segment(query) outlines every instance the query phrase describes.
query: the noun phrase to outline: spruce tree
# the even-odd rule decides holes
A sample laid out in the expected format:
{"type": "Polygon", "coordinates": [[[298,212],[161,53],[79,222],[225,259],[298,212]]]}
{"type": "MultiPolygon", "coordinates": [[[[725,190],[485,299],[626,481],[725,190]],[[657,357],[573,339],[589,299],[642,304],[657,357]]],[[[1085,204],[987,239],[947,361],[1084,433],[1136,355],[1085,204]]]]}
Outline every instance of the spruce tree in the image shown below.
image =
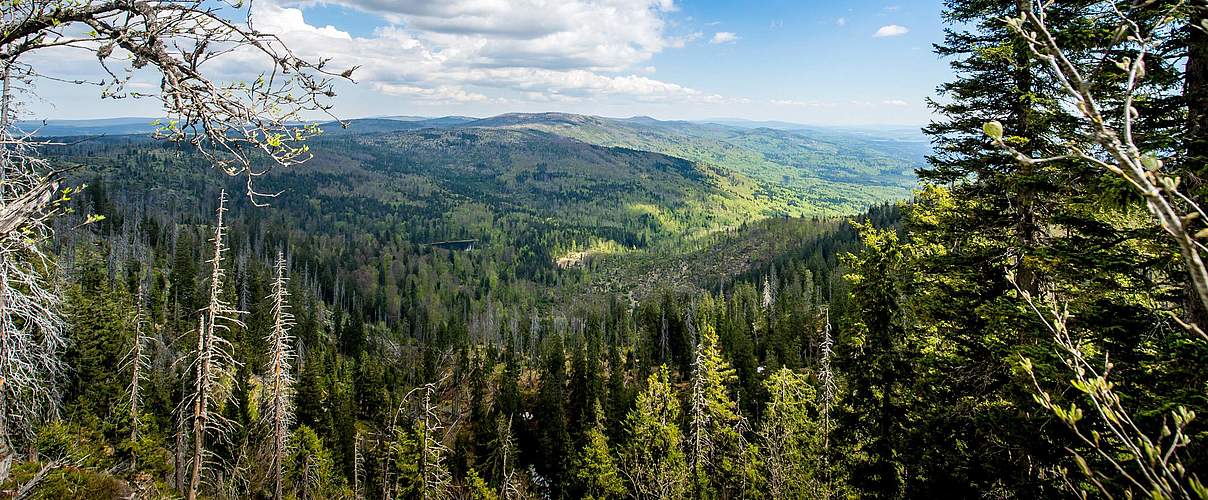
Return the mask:
{"type": "Polygon", "coordinates": [[[833,492],[827,489],[820,476],[823,451],[821,447],[821,430],[811,414],[815,393],[805,376],[784,367],[773,373],[764,383],[770,397],[765,410],[759,432],[763,444],[762,454],[767,483],[767,490],[772,498],[829,498],[833,492]]]}
{"type": "Polygon", "coordinates": [[[631,493],[642,498],[678,499],[688,494],[689,470],[683,449],[684,439],[678,423],[680,416],[680,404],[670,385],[668,371],[665,366],[648,376],[646,389],[638,396],[635,406],[626,418],[628,438],[621,455],[622,471],[627,479],[631,493]]]}
{"type": "Polygon", "coordinates": [[[715,330],[712,325],[706,324],[700,330],[700,338],[695,349],[690,385],[687,445],[691,471],[694,496],[715,496],[739,487],[742,483],[744,468],[742,464],[745,448],[739,428],[742,419],[737,405],[729,395],[729,388],[736,380],[735,372],[721,355],[715,330]]]}
{"type": "MultiPolygon", "coordinates": [[[[1144,271],[1146,263],[1162,257],[1154,249],[1154,232],[1137,228],[1141,218],[1117,181],[1088,163],[1064,158],[1068,152],[1058,138],[1079,135],[1078,125],[1066,111],[1069,105],[1046,65],[1004,21],[1019,16],[1033,1],[948,0],[944,15],[950,26],[936,53],[950,59],[956,78],[939,87],[941,97],[931,104],[939,117],[926,130],[938,146],[927,167],[917,173],[925,185],[905,216],[910,276],[899,277],[910,294],[899,306],[903,326],[929,349],[911,354],[918,375],[917,402],[905,408],[915,429],[909,436],[910,491],[919,494],[975,495],[986,491],[1007,490],[1030,496],[1049,496],[1058,485],[1051,475],[1036,473],[1036,463],[1052,464],[1062,452],[1040,416],[1035,414],[1030,385],[1016,370],[1021,354],[1049,367],[1056,363],[1046,329],[1021,302],[1020,294],[1056,293],[1070,298],[1068,306],[1088,332],[1104,336],[1115,352],[1139,353],[1142,333],[1132,325],[1159,323],[1153,300],[1164,300],[1170,277],[1144,271]],[[992,134],[1027,156],[1056,158],[1045,162],[1019,162],[996,144],[992,134]]],[[[1094,84],[1109,90],[1120,84],[1103,48],[1112,39],[1115,16],[1105,2],[1051,2],[1047,17],[1057,37],[1074,50],[1070,56],[1096,67],[1094,84]]],[[[1168,83],[1157,66],[1151,91],[1160,96],[1168,83]]],[[[1162,143],[1161,133],[1145,140],[1162,143]]],[[[1155,113],[1142,105],[1142,116],[1155,113]]]]}
{"type": "Polygon", "coordinates": [[[603,412],[597,400],[594,421],[584,433],[583,446],[574,462],[574,475],[579,488],[586,499],[598,499],[621,498],[627,491],[616,464],[603,423],[603,412]]]}
{"type": "Polygon", "coordinates": [[[853,483],[866,496],[877,498],[900,498],[905,492],[904,470],[909,462],[907,443],[909,390],[912,385],[912,351],[909,345],[903,315],[902,267],[904,262],[903,249],[895,231],[861,226],[864,247],[859,254],[849,258],[846,263],[851,272],[845,277],[852,285],[852,299],[856,307],[850,320],[852,327],[845,347],[847,351],[843,366],[848,376],[848,392],[843,399],[849,401],[841,423],[851,461],[848,465],[853,483]]]}

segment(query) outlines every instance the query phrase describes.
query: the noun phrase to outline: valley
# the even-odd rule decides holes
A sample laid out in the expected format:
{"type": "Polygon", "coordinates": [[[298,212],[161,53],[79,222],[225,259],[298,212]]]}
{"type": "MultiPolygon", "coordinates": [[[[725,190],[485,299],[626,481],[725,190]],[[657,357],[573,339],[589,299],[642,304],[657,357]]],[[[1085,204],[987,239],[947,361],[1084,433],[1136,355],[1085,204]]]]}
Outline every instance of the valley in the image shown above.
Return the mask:
{"type": "MultiPolygon", "coordinates": [[[[765,219],[834,217],[860,214],[869,207],[908,197],[912,177],[904,172],[923,162],[924,145],[831,130],[806,132],[638,119],[617,119],[561,114],[511,115],[490,118],[380,119],[351,120],[346,127],[324,125],[326,133],[313,141],[314,159],[298,167],[280,170],[260,180],[259,191],[282,193],[263,209],[239,212],[268,220],[282,220],[312,236],[332,232],[356,239],[360,231],[417,245],[433,241],[473,238],[482,241],[482,253],[505,256],[526,277],[549,281],[559,270],[558,260],[588,261],[599,273],[562,273],[582,285],[582,293],[632,289],[631,279],[641,279],[640,295],[651,293],[654,281],[700,286],[695,275],[715,283],[764,265],[789,248],[759,249],[725,242],[767,240],[747,237],[765,219]],[[727,264],[710,270],[656,270],[641,262],[671,262],[674,255],[698,262],[717,246],[726,246],[727,264]]],[[[132,125],[126,121],[108,133],[54,152],[62,162],[80,164],[75,182],[103,184],[110,193],[156,206],[206,206],[221,185],[204,166],[137,135],[123,135],[132,125]]],[[[47,131],[68,132],[71,124],[47,124],[47,131]]],[[[93,123],[77,124],[81,131],[105,132],[93,123]]]]}

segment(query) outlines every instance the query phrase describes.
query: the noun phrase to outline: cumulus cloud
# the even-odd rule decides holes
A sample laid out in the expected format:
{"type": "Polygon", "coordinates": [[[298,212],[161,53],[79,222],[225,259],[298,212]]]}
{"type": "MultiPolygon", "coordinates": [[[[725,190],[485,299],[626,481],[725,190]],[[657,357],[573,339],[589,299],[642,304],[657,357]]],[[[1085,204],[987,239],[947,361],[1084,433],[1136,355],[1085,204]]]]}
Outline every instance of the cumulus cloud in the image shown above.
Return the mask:
{"type": "MultiPolygon", "coordinates": [[[[646,70],[643,64],[660,51],[682,46],[703,36],[699,33],[670,36],[663,15],[676,9],[673,0],[518,0],[507,2],[472,0],[324,0],[376,16],[385,24],[367,35],[355,36],[331,26],[315,27],[305,20],[303,7],[314,2],[284,3],[292,0],[264,0],[253,4],[255,28],[279,35],[302,56],[329,58],[341,66],[361,65],[355,76],[375,91],[420,101],[459,103],[489,101],[490,95],[511,94],[526,100],[549,101],[602,97],[707,101],[711,96],[686,87],[633,74],[646,70]]],[[[737,40],[733,33],[718,33],[723,36],[722,41],[737,40]]]]}
{"type": "Polygon", "coordinates": [[[900,25],[893,24],[889,25],[883,26],[877,30],[873,36],[876,38],[891,37],[901,36],[909,33],[909,28],[900,25]]]}
{"type": "Polygon", "coordinates": [[[673,0],[528,0],[498,1],[464,0],[324,0],[331,3],[374,14],[434,44],[468,52],[478,57],[477,63],[485,65],[506,65],[531,58],[548,67],[585,67],[616,70],[646,60],[675,43],[675,39],[665,35],[666,24],[663,15],[676,9],[673,0]]]}
{"type": "Polygon", "coordinates": [[[838,17],[840,18],[836,19],[835,24],[839,27],[844,27],[847,25],[848,21],[845,17],[838,17]]]}
{"type": "Polygon", "coordinates": [[[713,35],[710,41],[711,44],[720,44],[733,43],[737,41],[740,37],[732,32],[718,32],[713,35]]]}
{"type": "Polygon", "coordinates": [[[467,91],[459,88],[447,86],[440,86],[433,88],[426,88],[403,84],[374,83],[373,87],[378,91],[387,95],[416,97],[422,100],[441,102],[479,102],[488,100],[488,97],[482,94],[467,91]]]}

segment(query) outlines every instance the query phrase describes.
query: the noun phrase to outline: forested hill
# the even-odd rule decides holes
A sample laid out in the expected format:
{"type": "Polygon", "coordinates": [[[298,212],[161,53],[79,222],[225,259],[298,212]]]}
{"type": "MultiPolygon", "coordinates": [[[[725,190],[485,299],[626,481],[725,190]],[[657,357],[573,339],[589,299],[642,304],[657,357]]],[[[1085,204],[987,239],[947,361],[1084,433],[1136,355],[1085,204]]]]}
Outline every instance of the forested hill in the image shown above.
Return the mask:
{"type": "MultiPolygon", "coordinates": [[[[849,215],[908,194],[909,177],[899,173],[921,154],[915,144],[831,130],[826,141],[789,131],[638,119],[621,120],[551,113],[503,115],[481,121],[463,117],[356,119],[344,127],[333,125],[310,145],[316,158],[300,166],[279,170],[260,180],[260,191],[283,193],[256,217],[280,218],[309,236],[338,234],[353,241],[367,236],[416,245],[450,239],[477,239],[488,260],[506,261],[515,275],[542,283],[565,282],[554,277],[556,268],[578,268],[588,260],[602,272],[579,274],[586,290],[650,290],[636,284],[675,274],[675,287],[702,281],[663,265],[672,256],[703,255],[717,240],[712,235],[769,217],[849,215]],[[905,159],[891,159],[894,148],[900,149],[905,159]],[[884,161],[877,169],[859,166],[884,161]],[[759,138],[780,138],[781,144],[759,138]],[[642,262],[664,263],[652,268],[642,262]]],[[[90,136],[71,146],[49,149],[57,162],[75,166],[74,182],[93,184],[124,207],[143,203],[166,224],[180,217],[203,218],[221,183],[206,163],[182,150],[136,135],[90,136]]],[[[50,123],[46,128],[63,133],[77,125],[90,132],[108,124],[127,132],[137,118],[110,122],[50,123]]],[[[774,257],[764,251],[753,261],[749,251],[731,253],[743,265],[724,274],[731,275],[774,257]]],[[[377,255],[382,249],[372,244],[365,252],[377,255]]],[[[235,182],[227,186],[233,193],[244,189],[235,182]]]]}
{"type": "MultiPolygon", "coordinates": [[[[789,131],[562,115],[506,115],[491,121],[458,118],[357,120],[309,142],[312,160],[256,179],[257,191],[281,194],[257,208],[244,195],[245,179],[223,177],[191,149],[135,135],[90,136],[45,149],[53,165],[71,172],[67,184],[88,186],[69,201],[74,213],[58,218],[52,253],[70,284],[66,308],[74,346],[68,354],[70,419],[44,429],[39,439],[78,452],[87,468],[47,479],[49,491],[123,491],[127,488],[179,489],[186,469],[172,424],[188,362],[197,337],[195,314],[211,296],[214,223],[220,190],[227,190],[227,272],[220,294],[242,313],[226,337],[240,366],[229,382],[233,402],[220,410],[247,437],[213,452],[231,464],[252,453],[259,369],[273,311],[268,296],[276,251],[283,251],[297,320],[297,427],[290,439],[300,457],[314,457],[326,470],[305,484],[326,496],[407,497],[423,486],[399,465],[414,461],[404,442],[416,435],[388,419],[415,406],[414,389],[431,390],[437,417],[447,428],[445,461],[457,491],[466,492],[474,473],[493,486],[513,481],[532,495],[573,498],[590,489],[569,476],[590,420],[597,417],[616,440],[646,378],[664,364],[675,381],[690,373],[696,323],[727,309],[735,320],[717,326],[719,347],[733,353],[743,411],[755,415],[766,396],[758,371],[764,360],[797,368],[811,365],[821,347],[825,310],[843,311],[847,303],[840,258],[860,245],[847,215],[886,228],[898,220],[896,207],[882,205],[910,192],[884,149],[817,140],[789,131]],[[145,322],[157,348],[149,358],[145,426],[137,441],[124,439],[127,422],[108,409],[120,406],[118,352],[97,346],[130,344],[127,310],[145,302],[145,322]],[[95,472],[136,455],[142,476],[95,472]],[[569,383],[563,360],[591,344],[573,373],[595,381],[569,383]],[[510,472],[516,465],[489,472],[488,455],[498,454],[526,469],[523,478],[510,472]],[[774,137],[816,153],[817,163],[787,147],[759,141],[774,137]],[[432,242],[476,240],[471,251],[443,249],[432,242]],[[881,157],[892,167],[860,173],[859,164],[881,157]],[[609,393],[597,387],[603,359],[608,359],[609,393]],[[120,460],[95,450],[120,445],[120,460]],[[488,443],[512,439],[510,451],[488,443]],[[104,219],[84,225],[90,214],[104,219]]],[[[259,477],[262,466],[250,464],[211,473],[259,477]]],[[[249,496],[265,486],[261,479],[246,479],[249,496]]],[[[21,469],[15,477],[24,482],[36,471],[21,469]]]]}
{"type": "MultiPolygon", "coordinates": [[[[348,78],[357,70],[305,61],[285,47],[271,50],[272,78],[220,85],[196,70],[202,61],[279,40],[226,21],[217,39],[191,16],[212,17],[211,2],[91,2],[8,2],[14,36],[0,38],[0,273],[0,498],[348,499],[970,499],[1095,498],[1208,499],[1208,156],[1208,6],[1203,2],[1006,2],[945,0],[936,52],[953,70],[929,100],[925,142],[914,131],[820,129],[773,122],[704,123],[550,113],[434,118],[395,116],[303,127],[299,117],[328,108],[326,76],[348,78]],[[10,127],[51,59],[21,56],[37,45],[90,51],[117,82],[102,82],[106,97],[146,95],[180,118],[169,130],[204,131],[190,144],[155,141],[145,118],[30,124],[10,127]],[[158,73],[159,87],[135,85],[158,73]]],[[[855,18],[836,50],[860,63],[834,68],[843,92],[866,93],[868,81],[890,89],[921,66],[888,67],[870,50],[853,50],[855,18]]],[[[533,67],[500,89],[473,79],[489,106],[516,90],[569,96],[533,67]]],[[[885,25],[868,40],[880,47],[924,33],[918,17],[910,25],[885,25]]],[[[739,54],[764,37],[718,31],[716,52],[739,54]]],[[[688,114],[692,104],[656,92],[630,104],[688,114]]],[[[397,87],[412,98],[435,99],[457,88],[397,87]]],[[[758,90],[760,96],[788,89],[762,70],[758,90]]],[[[357,78],[398,73],[367,58],[357,78]]],[[[576,105],[615,109],[597,94],[576,105]]],[[[771,102],[731,107],[750,117],[771,102]]],[[[403,41],[403,26],[374,34],[403,41]]],[[[488,52],[519,52],[520,38],[488,52]]],[[[347,33],[330,25],[304,34],[347,33]]],[[[366,43],[350,34],[339,45],[366,43]]]]}
{"type": "MultiPolygon", "coordinates": [[[[718,188],[747,205],[736,212],[754,219],[772,215],[843,215],[861,212],[866,206],[888,200],[906,198],[915,182],[913,170],[924,165],[924,156],[931,151],[927,142],[892,131],[834,129],[798,126],[794,128],[743,127],[739,125],[657,120],[646,117],[622,119],[560,113],[511,113],[483,119],[455,116],[434,118],[398,117],[355,119],[344,124],[330,123],[322,125],[327,136],[319,141],[356,141],[371,153],[392,142],[379,136],[396,135],[400,144],[423,147],[422,140],[440,140],[430,131],[417,135],[421,130],[435,129],[465,133],[486,130],[517,130],[540,131],[598,146],[617,147],[663,154],[697,163],[717,174],[718,188]]],[[[23,124],[41,135],[69,136],[150,133],[152,119],[125,118],[108,120],[55,121],[23,124]]],[[[442,153],[451,163],[466,160],[455,150],[442,153]]],[[[529,135],[523,139],[538,142],[546,140],[529,135]]],[[[520,136],[513,136],[512,144],[518,144],[520,136]]]]}

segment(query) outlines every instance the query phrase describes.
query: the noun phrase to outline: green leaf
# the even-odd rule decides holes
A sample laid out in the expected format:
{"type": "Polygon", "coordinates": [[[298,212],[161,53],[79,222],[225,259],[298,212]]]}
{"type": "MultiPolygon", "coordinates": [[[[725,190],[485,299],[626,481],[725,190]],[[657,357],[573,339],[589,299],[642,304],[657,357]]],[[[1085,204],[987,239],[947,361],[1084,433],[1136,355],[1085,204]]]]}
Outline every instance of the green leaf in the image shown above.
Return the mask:
{"type": "Polygon", "coordinates": [[[983,132],[987,135],[996,140],[1001,140],[1003,136],[1004,130],[1002,123],[996,120],[986,122],[983,126],[983,132]]]}
{"type": "Polygon", "coordinates": [[[1150,154],[1146,154],[1141,157],[1141,162],[1143,167],[1147,170],[1151,171],[1155,171],[1161,168],[1162,162],[1155,157],[1154,155],[1150,154]]]}

